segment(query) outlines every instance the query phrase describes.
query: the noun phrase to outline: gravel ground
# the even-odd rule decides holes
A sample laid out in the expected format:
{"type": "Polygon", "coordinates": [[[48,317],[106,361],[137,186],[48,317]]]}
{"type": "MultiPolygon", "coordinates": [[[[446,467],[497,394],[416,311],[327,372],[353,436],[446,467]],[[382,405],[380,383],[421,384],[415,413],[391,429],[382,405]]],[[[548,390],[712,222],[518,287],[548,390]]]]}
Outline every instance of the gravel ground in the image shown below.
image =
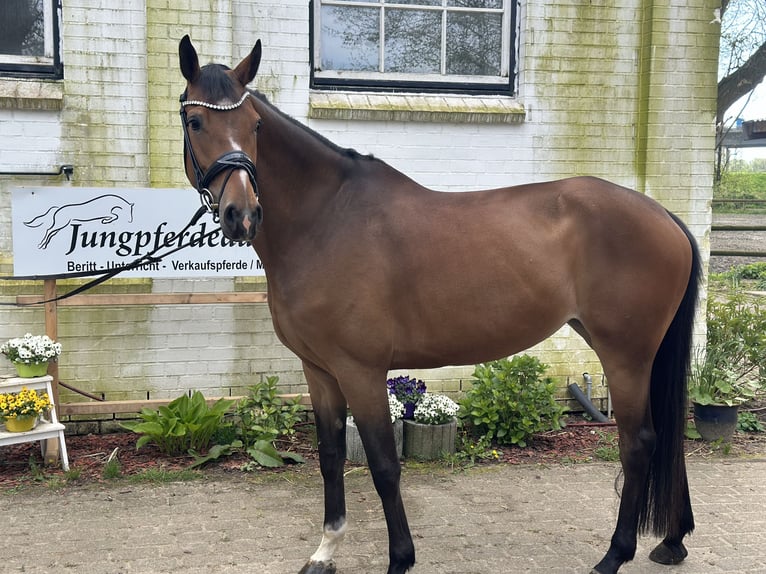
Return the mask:
{"type": "MultiPolygon", "coordinates": [[[[766,231],[712,231],[711,236],[711,250],[731,250],[766,251],[766,231]]],[[[766,214],[714,214],[713,219],[713,225],[766,225],[766,214]]],[[[762,258],[748,257],[715,256],[710,258],[710,273],[717,273],[724,272],[735,266],[753,263],[766,260],[762,258]]]]}

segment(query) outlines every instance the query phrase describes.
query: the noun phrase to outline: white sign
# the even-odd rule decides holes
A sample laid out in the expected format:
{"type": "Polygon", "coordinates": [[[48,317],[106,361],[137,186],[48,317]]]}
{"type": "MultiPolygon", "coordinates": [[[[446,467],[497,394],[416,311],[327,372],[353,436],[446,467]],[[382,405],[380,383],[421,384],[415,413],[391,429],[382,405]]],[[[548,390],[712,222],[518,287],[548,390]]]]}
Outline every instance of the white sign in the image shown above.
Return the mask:
{"type": "Polygon", "coordinates": [[[124,266],[160,247],[159,254],[183,245],[187,246],[158,262],[151,262],[124,273],[125,277],[219,277],[265,275],[262,266],[252,246],[227,240],[210,214],[205,214],[196,225],[181,234],[199,206],[196,192],[188,189],[34,187],[20,187],[12,190],[12,223],[14,275],[19,276],[60,274],[87,271],[106,271],[124,266]]]}

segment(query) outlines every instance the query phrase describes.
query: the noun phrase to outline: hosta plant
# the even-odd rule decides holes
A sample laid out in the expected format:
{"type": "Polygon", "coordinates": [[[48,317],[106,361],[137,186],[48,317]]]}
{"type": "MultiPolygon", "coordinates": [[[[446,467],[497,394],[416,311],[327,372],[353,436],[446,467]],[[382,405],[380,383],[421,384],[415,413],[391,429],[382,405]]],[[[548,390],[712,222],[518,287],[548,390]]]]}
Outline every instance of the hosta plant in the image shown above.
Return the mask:
{"type": "Polygon", "coordinates": [[[121,426],[141,435],[137,442],[137,449],[151,442],[157,445],[162,452],[172,456],[203,451],[209,447],[213,434],[217,432],[224,423],[224,415],[236,401],[224,399],[219,399],[210,407],[201,392],[195,390],[190,397],[185,394],[156,410],[143,408],[139,415],[141,420],[124,422],[121,426]]]}

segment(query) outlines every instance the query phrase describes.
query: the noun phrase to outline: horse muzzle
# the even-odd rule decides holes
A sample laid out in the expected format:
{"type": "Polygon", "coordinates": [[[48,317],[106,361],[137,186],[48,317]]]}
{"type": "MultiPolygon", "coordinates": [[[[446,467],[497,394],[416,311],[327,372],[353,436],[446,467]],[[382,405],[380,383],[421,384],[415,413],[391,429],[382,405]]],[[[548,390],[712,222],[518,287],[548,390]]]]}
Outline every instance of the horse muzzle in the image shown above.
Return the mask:
{"type": "Polygon", "coordinates": [[[252,242],[255,238],[257,231],[263,220],[263,209],[256,199],[255,205],[243,207],[238,206],[235,202],[230,201],[221,205],[220,224],[224,235],[230,240],[240,242],[252,242]]]}
{"type": "Polygon", "coordinates": [[[263,210],[259,202],[256,167],[248,155],[240,151],[231,151],[218,158],[204,175],[200,183],[203,191],[200,191],[203,203],[206,203],[204,193],[216,178],[222,177],[218,203],[213,203],[212,194],[207,192],[211,199],[207,202],[215,219],[220,221],[223,233],[229,240],[241,242],[252,242],[263,219],[263,210]],[[231,178],[235,173],[240,174],[241,178],[231,178]]]}

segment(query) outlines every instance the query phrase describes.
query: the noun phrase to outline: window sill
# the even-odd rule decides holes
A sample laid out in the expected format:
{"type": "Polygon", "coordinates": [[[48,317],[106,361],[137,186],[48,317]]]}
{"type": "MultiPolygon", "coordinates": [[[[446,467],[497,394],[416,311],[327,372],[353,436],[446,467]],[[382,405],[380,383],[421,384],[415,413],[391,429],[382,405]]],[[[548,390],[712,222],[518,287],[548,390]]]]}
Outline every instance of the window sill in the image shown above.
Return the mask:
{"type": "Polygon", "coordinates": [[[521,124],[525,118],[525,109],[518,101],[510,97],[494,96],[411,94],[388,94],[353,92],[325,92],[311,91],[309,101],[309,118],[319,119],[383,121],[410,121],[440,123],[501,124],[521,124]]]}
{"type": "Polygon", "coordinates": [[[0,109],[50,110],[62,110],[63,94],[63,81],[56,81],[13,79],[0,79],[0,109]]]}

